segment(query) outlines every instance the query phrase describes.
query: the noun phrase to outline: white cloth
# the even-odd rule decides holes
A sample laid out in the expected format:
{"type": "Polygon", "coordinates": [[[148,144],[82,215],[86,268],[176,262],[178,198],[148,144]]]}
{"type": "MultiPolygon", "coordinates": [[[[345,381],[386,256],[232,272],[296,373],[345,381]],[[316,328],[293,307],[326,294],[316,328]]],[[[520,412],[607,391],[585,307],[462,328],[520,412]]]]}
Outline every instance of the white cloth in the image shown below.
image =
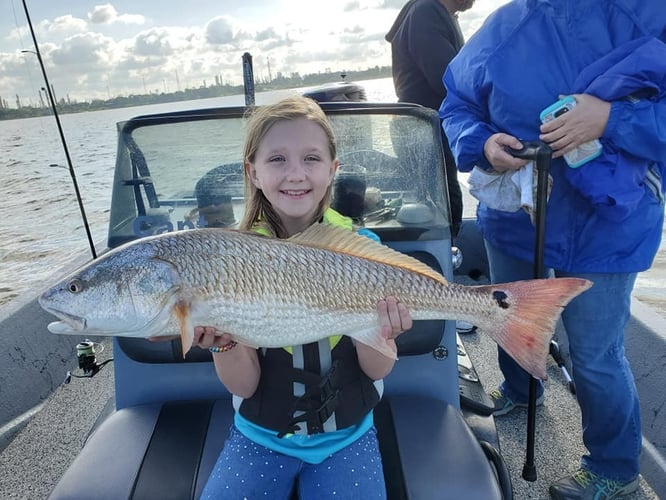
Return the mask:
{"type": "MultiPolygon", "coordinates": [[[[538,177],[534,163],[531,161],[517,171],[509,171],[501,173],[493,172],[488,172],[477,167],[473,169],[468,179],[470,193],[480,201],[493,209],[510,212],[516,212],[522,208],[528,213],[533,224],[535,223],[535,209],[538,177]]],[[[547,199],[549,197],[552,187],[552,176],[548,175],[547,199]]]]}
{"type": "Polygon", "coordinates": [[[468,179],[470,194],[489,207],[498,210],[510,212],[515,212],[523,208],[531,212],[534,207],[534,165],[531,161],[517,171],[509,171],[501,173],[486,171],[477,167],[473,169],[468,179]]]}

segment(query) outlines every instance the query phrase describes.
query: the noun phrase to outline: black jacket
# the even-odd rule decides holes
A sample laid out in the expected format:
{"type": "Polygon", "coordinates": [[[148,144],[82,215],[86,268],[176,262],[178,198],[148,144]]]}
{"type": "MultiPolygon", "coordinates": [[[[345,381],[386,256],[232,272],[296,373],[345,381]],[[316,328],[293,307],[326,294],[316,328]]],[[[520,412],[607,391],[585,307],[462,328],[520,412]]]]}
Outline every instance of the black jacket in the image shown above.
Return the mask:
{"type": "MultiPolygon", "coordinates": [[[[457,19],[449,13],[439,0],[410,0],[403,7],[385,38],[392,45],[392,69],[394,85],[399,101],[419,104],[438,111],[446,94],[442,78],[449,63],[462,47],[464,40],[457,19]]],[[[442,132],[446,165],[446,176],[451,206],[452,234],[457,234],[462,218],[462,195],[457,179],[457,169],[446,138],[442,132]]]]}

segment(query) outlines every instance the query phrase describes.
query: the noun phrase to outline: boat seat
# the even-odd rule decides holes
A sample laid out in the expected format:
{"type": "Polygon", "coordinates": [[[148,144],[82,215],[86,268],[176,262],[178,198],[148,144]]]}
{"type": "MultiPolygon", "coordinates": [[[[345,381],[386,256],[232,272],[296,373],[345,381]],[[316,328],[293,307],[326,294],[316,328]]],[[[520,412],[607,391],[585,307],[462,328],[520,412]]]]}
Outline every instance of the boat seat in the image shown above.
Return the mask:
{"type": "MultiPolygon", "coordinates": [[[[180,500],[199,497],[226,439],[233,415],[230,399],[215,400],[177,401],[136,406],[116,411],[97,428],[50,496],[51,500],[78,499],[145,499],[180,500]]],[[[449,404],[420,397],[396,396],[383,400],[376,412],[375,418],[379,436],[389,499],[480,498],[486,499],[501,498],[493,471],[482,450],[458,411],[449,404]]]]}

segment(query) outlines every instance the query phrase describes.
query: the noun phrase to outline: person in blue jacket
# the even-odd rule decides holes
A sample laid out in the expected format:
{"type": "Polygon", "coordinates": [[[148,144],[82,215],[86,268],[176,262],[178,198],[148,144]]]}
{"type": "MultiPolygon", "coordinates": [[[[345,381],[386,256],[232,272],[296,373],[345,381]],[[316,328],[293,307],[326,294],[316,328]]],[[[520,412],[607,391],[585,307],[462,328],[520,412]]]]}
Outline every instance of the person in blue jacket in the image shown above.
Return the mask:
{"type": "MultiPolygon", "coordinates": [[[[519,148],[522,140],[543,140],[553,148],[552,189],[547,206],[544,264],[557,276],[575,276],[590,279],[595,285],[568,304],[562,316],[569,341],[573,375],[582,416],[583,440],[588,452],[583,456],[578,471],[550,485],[550,494],[555,499],[617,498],[638,489],[641,430],[639,402],[634,380],[624,349],[624,328],[630,316],[630,299],[637,272],[649,269],[660,244],[664,221],[664,178],[666,174],[666,11],[659,0],[513,0],[492,14],[451,63],[443,78],[448,93],[439,111],[459,169],[466,172],[476,168],[495,173],[519,170],[527,163],[510,155],[505,148],[519,148]],[[601,142],[603,154],[576,169],[569,167],[561,156],[596,138],[601,142]],[[544,125],[540,120],[541,111],[565,95],[574,95],[576,107],[544,125]]],[[[534,228],[527,213],[499,211],[479,203],[476,222],[484,237],[493,283],[533,277],[534,228]]],[[[499,365],[505,379],[493,396],[497,416],[527,404],[529,376],[500,350],[499,365]]],[[[538,404],[543,403],[543,385],[538,386],[538,404]]]]}

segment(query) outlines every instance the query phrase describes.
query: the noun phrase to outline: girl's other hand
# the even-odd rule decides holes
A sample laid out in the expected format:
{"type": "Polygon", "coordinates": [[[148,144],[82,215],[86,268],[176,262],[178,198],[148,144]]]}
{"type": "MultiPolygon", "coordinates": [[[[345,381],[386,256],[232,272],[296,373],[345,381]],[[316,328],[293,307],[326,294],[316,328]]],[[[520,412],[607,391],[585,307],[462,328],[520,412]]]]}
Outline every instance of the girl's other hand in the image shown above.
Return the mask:
{"type": "Polygon", "coordinates": [[[381,335],[388,339],[394,339],[402,333],[412,328],[413,322],[409,310],[395,297],[391,296],[377,302],[377,309],[381,330],[381,335]]]}

